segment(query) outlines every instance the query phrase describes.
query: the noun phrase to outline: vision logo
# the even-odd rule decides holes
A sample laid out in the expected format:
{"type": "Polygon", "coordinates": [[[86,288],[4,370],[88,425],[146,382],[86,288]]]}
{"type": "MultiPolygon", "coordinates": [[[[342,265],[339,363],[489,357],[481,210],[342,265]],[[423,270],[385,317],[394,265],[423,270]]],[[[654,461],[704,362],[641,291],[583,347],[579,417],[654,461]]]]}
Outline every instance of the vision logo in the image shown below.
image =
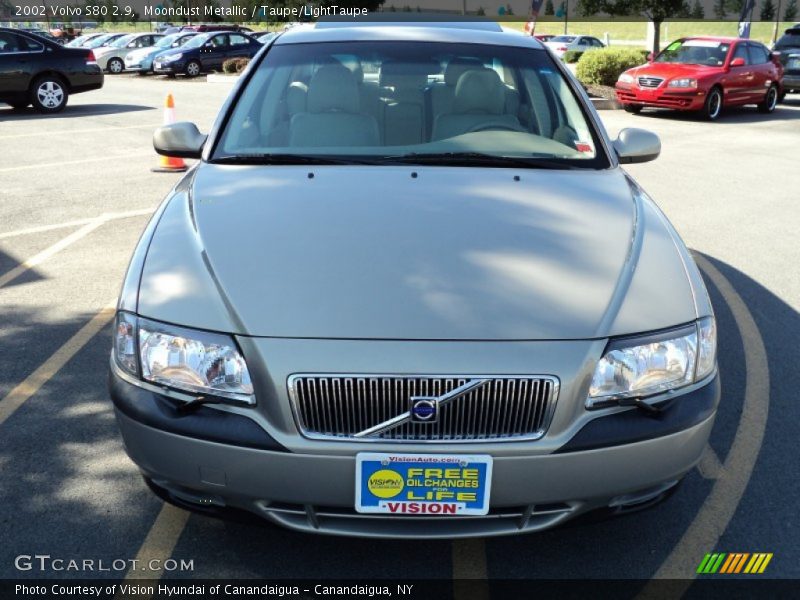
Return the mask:
{"type": "Polygon", "coordinates": [[[741,573],[750,574],[759,574],[764,573],[774,553],[707,553],[696,570],[697,574],[737,574],[741,573]]]}

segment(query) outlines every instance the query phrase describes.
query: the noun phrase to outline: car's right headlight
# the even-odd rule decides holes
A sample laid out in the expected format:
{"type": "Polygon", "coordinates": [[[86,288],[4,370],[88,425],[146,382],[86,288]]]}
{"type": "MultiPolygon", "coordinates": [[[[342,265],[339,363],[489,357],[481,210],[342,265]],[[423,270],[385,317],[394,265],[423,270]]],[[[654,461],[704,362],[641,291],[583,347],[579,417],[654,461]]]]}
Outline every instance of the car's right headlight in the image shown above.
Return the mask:
{"type": "Polygon", "coordinates": [[[188,393],[206,395],[251,404],[255,403],[254,392],[246,362],[230,336],[209,332],[193,330],[151,321],[120,311],[116,320],[113,354],[117,365],[129,375],[145,382],[188,393]]]}
{"type": "Polygon", "coordinates": [[[676,330],[633,338],[623,338],[612,341],[596,366],[586,403],[587,408],[596,408],[614,404],[626,399],[642,399],[700,381],[712,373],[716,364],[716,325],[713,317],[706,317],[689,326],[676,330]]]}
{"type": "Polygon", "coordinates": [[[173,62],[182,58],[184,54],[180,53],[176,53],[174,54],[170,54],[163,57],[162,57],[161,61],[164,62],[173,62]]]}
{"type": "Polygon", "coordinates": [[[635,80],[633,76],[627,73],[623,73],[618,77],[618,82],[623,83],[630,84],[634,83],[635,80]]]}

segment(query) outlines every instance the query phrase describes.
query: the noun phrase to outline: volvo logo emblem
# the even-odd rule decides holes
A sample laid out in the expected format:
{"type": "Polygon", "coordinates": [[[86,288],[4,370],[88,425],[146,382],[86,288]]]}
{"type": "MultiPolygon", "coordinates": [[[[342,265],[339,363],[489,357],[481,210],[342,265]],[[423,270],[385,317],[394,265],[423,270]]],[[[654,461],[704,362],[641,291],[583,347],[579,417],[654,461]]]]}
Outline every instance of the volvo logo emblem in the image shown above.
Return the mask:
{"type": "Polygon", "coordinates": [[[413,396],[410,400],[411,404],[410,409],[411,421],[419,423],[432,423],[438,420],[439,407],[438,398],[434,397],[421,396],[421,397],[413,396]]]}

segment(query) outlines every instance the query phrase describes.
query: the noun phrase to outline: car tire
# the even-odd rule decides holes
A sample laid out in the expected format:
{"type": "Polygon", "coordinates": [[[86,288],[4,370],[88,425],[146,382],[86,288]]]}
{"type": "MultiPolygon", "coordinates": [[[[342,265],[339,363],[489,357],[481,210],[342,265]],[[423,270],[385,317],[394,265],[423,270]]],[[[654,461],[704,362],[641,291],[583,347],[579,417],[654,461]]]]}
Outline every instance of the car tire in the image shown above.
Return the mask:
{"type": "Polygon", "coordinates": [[[149,74],[149,72],[144,70],[141,70],[136,73],[141,77],[143,77],[149,74]]]}
{"type": "Polygon", "coordinates": [[[765,96],[764,101],[758,104],[758,111],[764,114],[770,114],[774,111],[779,101],[779,93],[776,85],[772,85],[768,90],[765,96]]]}
{"type": "Polygon", "coordinates": [[[629,113],[634,114],[638,114],[642,112],[643,107],[638,105],[634,105],[626,104],[628,105],[623,105],[624,110],[629,113]]]}
{"type": "Polygon", "coordinates": [[[117,58],[111,58],[107,64],[107,68],[108,72],[114,74],[118,74],[122,73],[125,69],[124,64],[122,60],[117,58]]]}
{"type": "Polygon", "coordinates": [[[722,112],[723,104],[723,98],[721,88],[715,87],[710,90],[707,96],[702,112],[706,120],[713,121],[717,120],[722,112]]]}
{"type": "Polygon", "coordinates": [[[197,77],[201,72],[201,66],[199,62],[195,60],[190,60],[186,65],[185,70],[185,74],[189,77],[197,77]]]}
{"type": "Polygon", "coordinates": [[[42,113],[56,113],[62,111],[66,106],[69,94],[65,83],[60,77],[53,75],[48,75],[37,78],[34,82],[31,88],[31,93],[30,100],[36,110],[42,113]]]}

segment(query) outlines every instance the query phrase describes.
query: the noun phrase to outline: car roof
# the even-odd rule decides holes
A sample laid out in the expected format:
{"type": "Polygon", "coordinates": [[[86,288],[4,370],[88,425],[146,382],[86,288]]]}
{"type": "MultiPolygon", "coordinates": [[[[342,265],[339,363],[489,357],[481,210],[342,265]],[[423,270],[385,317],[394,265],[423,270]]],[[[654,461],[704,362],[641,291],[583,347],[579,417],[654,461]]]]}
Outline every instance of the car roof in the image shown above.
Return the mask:
{"type": "Polygon", "coordinates": [[[323,42],[388,41],[404,41],[466,43],[520,47],[543,49],[543,45],[533,37],[504,31],[499,25],[492,23],[493,26],[482,26],[480,21],[466,21],[434,22],[428,21],[412,22],[385,22],[368,21],[359,23],[343,22],[333,25],[328,22],[321,22],[314,26],[300,26],[291,28],[275,40],[275,45],[323,42]]]}
{"type": "Polygon", "coordinates": [[[715,41],[725,43],[731,43],[749,41],[756,41],[748,39],[735,37],[721,36],[687,36],[680,39],[687,40],[702,40],[715,41]]]}

